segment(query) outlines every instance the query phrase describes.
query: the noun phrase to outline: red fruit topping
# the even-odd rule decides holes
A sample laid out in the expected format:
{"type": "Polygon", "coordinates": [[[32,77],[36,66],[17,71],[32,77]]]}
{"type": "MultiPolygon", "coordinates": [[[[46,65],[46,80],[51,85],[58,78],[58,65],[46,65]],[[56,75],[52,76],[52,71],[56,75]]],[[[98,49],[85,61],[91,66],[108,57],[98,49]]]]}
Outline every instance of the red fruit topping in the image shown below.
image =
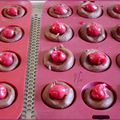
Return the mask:
{"type": "Polygon", "coordinates": [[[5,98],[7,95],[7,91],[6,87],[5,87],[2,85],[0,85],[0,100],[5,98]]]}
{"type": "Polygon", "coordinates": [[[65,25],[62,23],[57,22],[55,23],[51,26],[51,32],[55,34],[60,34],[61,35],[65,33],[66,29],[65,25]]]}
{"type": "Polygon", "coordinates": [[[68,7],[64,4],[59,4],[61,5],[56,5],[54,9],[54,12],[59,15],[65,15],[68,11],[68,7]]]}
{"type": "Polygon", "coordinates": [[[98,37],[101,33],[101,26],[97,24],[94,24],[94,23],[90,25],[87,29],[87,34],[90,36],[94,37],[98,37]]]}
{"type": "Polygon", "coordinates": [[[113,11],[119,14],[120,14],[120,4],[117,4],[113,9],[113,11]]]}
{"type": "Polygon", "coordinates": [[[8,15],[13,16],[17,16],[19,13],[18,9],[16,7],[12,7],[7,10],[8,15]]]}
{"type": "Polygon", "coordinates": [[[95,12],[97,10],[97,6],[96,5],[92,3],[90,3],[86,4],[84,7],[83,5],[83,9],[87,11],[88,12],[95,12]]]}
{"type": "Polygon", "coordinates": [[[3,36],[9,39],[14,37],[15,31],[11,28],[7,28],[3,30],[3,36]]]}
{"type": "Polygon", "coordinates": [[[96,53],[91,53],[88,57],[89,62],[94,65],[98,65],[105,64],[107,60],[106,61],[106,56],[105,55],[101,53],[95,52],[96,53]]]}
{"type": "Polygon", "coordinates": [[[109,97],[109,95],[107,91],[108,90],[106,86],[106,84],[99,84],[95,86],[94,86],[92,90],[91,91],[91,97],[96,100],[103,100],[109,97]]]}
{"type": "Polygon", "coordinates": [[[5,53],[1,55],[0,56],[0,64],[5,65],[3,66],[8,66],[12,65],[14,61],[13,58],[12,54],[10,53],[5,53]]]}
{"type": "Polygon", "coordinates": [[[59,50],[57,50],[53,51],[53,53],[51,55],[51,59],[52,57],[53,62],[58,63],[63,63],[66,59],[67,57],[65,53],[59,50]]]}
{"type": "Polygon", "coordinates": [[[120,26],[118,26],[117,30],[117,34],[119,34],[120,36],[120,26]]]}
{"type": "Polygon", "coordinates": [[[54,99],[60,100],[64,98],[68,93],[68,89],[66,89],[66,87],[62,85],[54,85],[54,86],[50,88],[49,93],[50,97],[54,99]]]}

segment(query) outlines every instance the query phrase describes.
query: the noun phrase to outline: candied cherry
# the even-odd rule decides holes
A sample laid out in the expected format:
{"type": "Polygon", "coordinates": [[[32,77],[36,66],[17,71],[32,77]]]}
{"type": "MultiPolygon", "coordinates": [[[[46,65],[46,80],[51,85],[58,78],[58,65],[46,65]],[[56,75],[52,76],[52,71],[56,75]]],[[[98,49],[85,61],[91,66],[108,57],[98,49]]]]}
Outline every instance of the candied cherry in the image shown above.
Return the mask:
{"type": "Polygon", "coordinates": [[[12,28],[5,28],[3,31],[3,36],[9,39],[14,37],[15,33],[14,29],[12,28]]]}
{"type": "Polygon", "coordinates": [[[63,63],[66,59],[67,57],[65,53],[59,50],[56,50],[52,52],[51,57],[53,61],[53,62],[58,63],[63,63]]]}
{"type": "Polygon", "coordinates": [[[91,91],[91,97],[96,100],[103,100],[109,97],[109,95],[107,91],[108,91],[108,87],[107,89],[106,84],[99,84],[95,86],[94,86],[91,91]]]}
{"type": "Polygon", "coordinates": [[[50,88],[49,93],[49,94],[51,98],[59,100],[64,99],[64,98],[68,93],[68,89],[65,89],[67,88],[63,85],[54,85],[54,86],[50,88]]]}
{"type": "Polygon", "coordinates": [[[61,5],[56,5],[54,9],[54,12],[59,15],[65,15],[68,11],[68,7],[64,4],[59,4],[61,5]]]}
{"type": "Polygon", "coordinates": [[[83,7],[84,10],[88,12],[95,12],[97,10],[97,6],[96,5],[92,3],[89,3],[84,6],[83,7]]]}
{"type": "Polygon", "coordinates": [[[13,16],[17,16],[19,14],[19,10],[15,7],[12,7],[7,10],[8,15],[13,16]]]}
{"type": "Polygon", "coordinates": [[[102,32],[101,27],[101,26],[97,24],[94,23],[90,25],[87,29],[87,34],[92,37],[97,37],[101,35],[101,30],[102,32]]]}
{"type": "Polygon", "coordinates": [[[9,66],[13,64],[14,60],[12,54],[7,52],[8,53],[2,53],[4,54],[0,55],[0,64],[4,65],[5,66],[9,66]]]}
{"type": "Polygon", "coordinates": [[[113,11],[119,14],[120,14],[120,4],[118,4],[114,6],[113,11]]]}
{"type": "Polygon", "coordinates": [[[6,87],[1,84],[0,85],[0,100],[3,99],[7,96],[7,91],[6,87]]]}
{"type": "Polygon", "coordinates": [[[92,53],[88,55],[88,59],[90,63],[94,65],[98,65],[105,64],[107,60],[106,61],[106,56],[104,54],[97,52],[93,53],[92,53]]]}
{"type": "Polygon", "coordinates": [[[57,22],[53,24],[52,24],[51,28],[51,32],[55,34],[60,34],[61,35],[65,33],[66,29],[65,25],[63,23],[57,22]]]}

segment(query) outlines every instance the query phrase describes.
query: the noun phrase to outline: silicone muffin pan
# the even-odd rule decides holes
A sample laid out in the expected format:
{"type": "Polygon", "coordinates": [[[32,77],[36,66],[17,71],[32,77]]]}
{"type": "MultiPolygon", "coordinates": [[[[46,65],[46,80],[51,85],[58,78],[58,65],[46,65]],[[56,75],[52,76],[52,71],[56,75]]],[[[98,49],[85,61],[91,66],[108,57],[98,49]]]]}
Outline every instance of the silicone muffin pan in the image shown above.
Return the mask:
{"type": "MultiPolygon", "coordinates": [[[[102,10],[102,14],[97,18],[92,19],[84,17],[78,15],[78,9],[79,5],[86,1],[48,1],[44,4],[43,8],[41,22],[41,33],[39,45],[39,57],[37,69],[36,85],[35,94],[35,110],[37,119],[44,120],[80,120],[103,119],[108,119],[115,120],[120,119],[119,111],[120,101],[119,89],[120,85],[119,80],[119,73],[120,69],[117,63],[116,64],[116,58],[120,52],[120,42],[114,39],[111,34],[111,30],[117,25],[119,25],[119,18],[112,18],[107,12],[107,8],[115,4],[120,4],[119,1],[91,1],[97,5],[99,5],[102,10]],[[73,35],[71,39],[67,41],[63,42],[53,41],[45,36],[48,26],[53,25],[53,23],[63,23],[69,25],[73,31],[73,35]],[[88,25],[92,23],[101,25],[104,29],[104,33],[105,37],[103,41],[96,42],[84,40],[80,37],[79,33],[81,28],[85,25],[88,25]],[[48,12],[50,7],[59,4],[63,4],[63,3],[69,6],[72,10],[72,14],[68,17],[58,18],[51,16],[48,12]],[[68,55],[69,60],[70,57],[66,49],[72,52],[74,60],[70,64],[73,64],[72,67],[66,70],[61,64],[60,62],[64,62],[68,60],[64,54],[59,51],[58,52],[63,58],[55,58],[56,50],[61,50],[68,55]],[[73,101],[66,107],[65,101],[69,92],[66,91],[65,84],[69,85],[75,93],[72,92],[71,97],[68,101],[71,100],[73,101]],[[90,97],[89,99],[94,99],[95,101],[91,104],[96,104],[99,106],[93,106],[87,103],[88,96],[85,93],[89,94],[89,89],[92,89],[92,92],[90,92],[93,98],[90,97]],[[96,101],[98,102],[104,98],[108,98],[108,96],[112,96],[114,98],[108,100],[105,105],[100,108],[99,107],[102,103],[98,105],[96,101]],[[100,96],[96,94],[100,89],[104,89],[100,96]],[[102,59],[99,59],[96,54],[97,50],[102,59]],[[110,94],[106,93],[106,90],[109,90],[110,94]],[[54,65],[54,62],[60,61],[54,65]],[[59,86],[63,83],[65,86],[59,86]],[[89,65],[91,61],[92,65],[89,65]],[[105,64],[102,66],[99,64],[105,64]],[[94,65],[99,67],[94,67],[94,65]],[[93,67],[94,69],[90,69],[93,67]],[[102,94],[106,94],[105,96],[102,94]],[[61,106],[61,102],[63,103],[61,106]],[[58,91],[55,93],[53,92],[58,91]],[[104,107],[107,106],[107,108],[104,107]]],[[[99,29],[96,33],[91,27],[91,30],[86,30],[90,32],[90,36],[93,34],[96,41],[96,37],[99,33],[99,29]]],[[[64,31],[63,25],[62,27],[63,31],[59,31],[60,33],[64,31]]],[[[52,32],[54,32],[54,28],[51,28],[52,32]]],[[[69,64],[63,64],[66,66],[69,64]]],[[[119,61],[118,57],[117,61],[119,61]]],[[[55,35],[58,36],[58,34],[55,35]]]]}
{"type": "Polygon", "coordinates": [[[30,2],[28,1],[8,0],[1,0],[0,3],[0,119],[14,119],[14,120],[19,118],[21,114],[23,109],[24,95],[26,77],[27,63],[28,56],[29,40],[30,33],[31,17],[32,7],[30,2]],[[21,14],[20,8],[24,9],[24,15],[20,16],[18,15],[21,14]],[[5,14],[10,14],[8,15],[13,17],[14,18],[9,18],[5,16],[5,14]],[[4,10],[6,10],[6,13],[4,13],[4,10]]]}

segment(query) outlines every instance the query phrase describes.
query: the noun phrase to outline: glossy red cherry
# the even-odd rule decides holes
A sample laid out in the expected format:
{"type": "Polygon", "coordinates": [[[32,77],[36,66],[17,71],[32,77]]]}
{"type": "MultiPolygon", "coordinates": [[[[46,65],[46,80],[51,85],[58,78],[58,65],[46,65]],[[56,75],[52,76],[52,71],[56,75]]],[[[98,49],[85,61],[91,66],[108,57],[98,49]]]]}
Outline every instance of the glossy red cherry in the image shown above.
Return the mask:
{"type": "Polygon", "coordinates": [[[5,98],[7,95],[7,90],[5,86],[1,85],[0,86],[0,100],[5,98]]]}
{"type": "Polygon", "coordinates": [[[118,32],[116,33],[120,35],[120,26],[119,25],[116,32],[118,32]]]}
{"type": "Polygon", "coordinates": [[[62,23],[57,22],[53,24],[52,24],[51,28],[51,32],[55,34],[64,34],[66,30],[66,28],[64,24],[62,23]]]}
{"type": "Polygon", "coordinates": [[[120,4],[118,4],[113,8],[114,12],[115,12],[119,14],[120,14],[120,4]]]}
{"type": "Polygon", "coordinates": [[[68,91],[65,86],[61,85],[54,85],[54,86],[50,88],[49,93],[50,97],[54,99],[60,100],[64,98],[68,93],[68,91]]]}
{"type": "Polygon", "coordinates": [[[53,62],[57,63],[61,63],[65,61],[67,57],[65,53],[59,50],[57,50],[53,51],[53,53],[51,55],[51,59],[52,57],[53,62]]]}
{"type": "Polygon", "coordinates": [[[89,3],[84,6],[83,7],[85,11],[90,12],[95,12],[97,10],[97,6],[96,5],[92,3],[89,3]]]}
{"type": "Polygon", "coordinates": [[[69,11],[67,9],[69,8],[65,5],[63,4],[59,4],[61,5],[56,5],[54,9],[54,12],[59,15],[64,15],[69,11]]]}
{"type": "Polygon", "coordinates": [[[101,26],[97,24],[91,24],[87,29],[87,34],[90,36],[94,37],[98,37],[101,33],[101,26]]]}
{"type": "Polygon", "coordinates": [[[12,7],[7,10],[8,15],[13,16],[17,16],[19,13],[18,9],[16,7],[12,7]]]}
{"type": "Polygon", "coordinates": [[[7,52],[8,53],[5,53],[1,55],[0,56],[0,64],[4,65],[5,66],[9,66],[13,64],[14,60],[12,54],[7,52]]]}
{"type": "Polygon", "coordinates": [[[109,94],[107,92],[108,88],[107,90],[106,84],[99,84],[95,86],[94,86],[92,90],[91,91],[91,97],[96,100],[103,100],[109,97],[109,94]]]}
{"type": "Polygon", "coordinates": [[[106,56],[105,55],[101,53],[95,52],[96,53],[91,53],[88,57],[89,62],[94,65],[98,65],[105,64],[107,60],[106,61],[106,56]]]}
{"type": "Polygon", "coordinates": [[[7,28],[3,30],[3,36],[9,39],[14,37],[15,31],[11,28],[7,28]]]}

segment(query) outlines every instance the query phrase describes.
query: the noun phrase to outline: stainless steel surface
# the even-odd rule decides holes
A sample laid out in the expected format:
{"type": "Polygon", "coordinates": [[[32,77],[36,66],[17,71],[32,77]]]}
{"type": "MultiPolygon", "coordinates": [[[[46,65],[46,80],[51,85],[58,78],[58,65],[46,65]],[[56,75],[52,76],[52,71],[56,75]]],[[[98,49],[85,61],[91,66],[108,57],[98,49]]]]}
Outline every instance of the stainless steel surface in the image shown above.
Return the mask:
{"type": "Polygon", "coordinates": [[[38,46],[40,35],[40,19],[42,11],[42,7],[45,1],[39,1],[35,0],[30,2],[32,2],[32,19],[30,39],[29,52],[28,66],[27,71],[26,87],[25,91],[24,104],[23,112],[21,116],[21,119],[35,119],[34,102],[35,85],[36,74],[36,70],[38,59],[38,46]]]}

